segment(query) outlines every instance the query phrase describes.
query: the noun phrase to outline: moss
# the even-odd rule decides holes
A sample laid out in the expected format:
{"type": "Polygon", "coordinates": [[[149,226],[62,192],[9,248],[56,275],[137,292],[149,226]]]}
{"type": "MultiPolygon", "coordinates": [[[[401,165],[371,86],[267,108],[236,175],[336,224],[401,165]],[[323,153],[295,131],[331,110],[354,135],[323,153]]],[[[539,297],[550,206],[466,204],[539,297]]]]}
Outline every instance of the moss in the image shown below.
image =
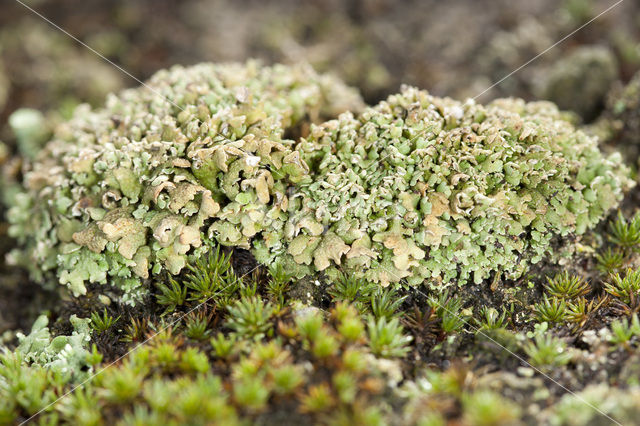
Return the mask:
{"type": "MultiPolygon", "coordinates": [[[[50,389],[70,390],[92,370],[102,372],[40,415],[40,419],[53,424],[75,422],[147,422],[205,424],[215,422],[229,424],[255,422],[271,424],[284,417],[300,422],[384,424],[454,421],[475,424],[515,424],[519,421],[565,418],[574,402],[553,396],[522,367],[516,375],[505,371],[520,366],[499,344],[557,378],[564,387],[586,379],[581,374],[595,367],[612,375],[608,379],[615,383],[624,370],[611,370],[617,357],[633,352],[640,341],[636,315],[622,320],[610,317],[615,302],[590,309],[580,329],[538,322],[526,306],[514,306],[507,297],[480,308],[474,295],[461,291],[422,291],[414,288],[374,290],[363,296],[349,292],[352,281],[343,275],[337,283],[326,283],[333,293],[327,306],[319,307],[291,298],[292,292],[273,293],[267,283],[286,282],[295,289],[297,280],[274,268],[256,275],[233,278],[234,288],[227,301],[187,297],[169,313],[165,305],[149,300],[145,313],[121,311],[116,303],[91,320],[83,320],[85,334],[93,323],[92,342],[100,342],[109,336],[127,341],[133,351],[112,366],[113,349],[105,348],[102,355],[83,337],[79,351],[63,351],[82,355],[64,360],[81,360],[80,374],[58,375],[46,362],[57,354],[47,349],[57,340],[77,339],[78,332],[53,337],[41,319],[16,351],[0,355],[0,420],[11,422],[28,417],[55,400],[57,394],[50,389]],[[609,324],[599,337],[591,332],[609,324]],[[521,317],[528,316],[529,326],[522,326],[521,317]],[[117,324],[99,332],[110,320],[117,324]],[[496,366],[494,373],[486,373],[486,366],[496,366]]],[[[568,311],[573,303],[596,301],[603,291],[596,286],[589,294],[581,290],[585,282],[564,272],[537,283],[551,303],[565,303],[568,311]]],[[[212,247],[205,258],[190,271],[219,289],[231,275],[231,259],[212,247]]],[[[190,296],[195,275],[173,280],[176,290],[186,289],[190,296]]],[[[595,406],[613,414],[608,405],[595,401],[595,406]]],[[[628,355],[627,369],[636,361],[628,355]]],[[[623,303],[628,299],[610,296],[623,303]]]]}
{"type": "MultiPolygon", "coordinates": [[[[246,295],[225,311],[214,311],[206,317],[200,310],[171,324],[159,322],[150,327],[155,330],[146,344],[127,354],[121,362],[111,365],[55,406],[47,409],[41,418],[51,422],[73,422],[82,419],[107,419],[116,414],[126,422],[137,420],[202,424],[218,421],[228,424],[268,416],[267,407],[273,412],[292,406],[308,420],[353,419],[363,416],[381,421],[384,410],[374,409],[373,403],[382,397],[387,373],[378,363],[378,356],[389,358],[384,362],[393,362],[407,353],[406,343],[410,341],[396,320],[369,319],[368,332],[364,325],[365,320],[354,307],[345,303],[337,305],[329,312],[300,316],[287,310],[275,312],[263,295],[249,296],[252,287],[248,282],[242,291],[246,295]],[[223,324],[218,335],[207,343],[206,337],[217,324],[223,324]],[[194,328],[203,330],[195,339],[194,328]],[[331,365],[336,367],[331,372],[325,368],[331,365]]],[[[26,341],[49,342],[49,333],[43,328],[44,320],[38,320],[30,337],[24,339],[17,352],[26,356],[18,359],[12,354],[3,355],[4,369],[0,369],[0,398],[9,404],[0,410],[6,419],[32,415],[51,399],[34,400],[33,406],[25,406],[27,400],[9,392],[21,383],[16,375],[20,369],[32,369],[32,376],[26,388],[38,389],[56,385],[68,388],[83,380],[84,376],[67,375],[62,379],[55,375],[40,377],[39,368],[51,366],[42,362],[31,363],[33,355],[40,361],[40,345],[27,345],[26,341]]],[[[294,310],[296,305],[287,299],[287,307],[294,310]]],[[[68,338],[59,335],[53,341],[68,338]]],[[[89,319],[84,321],[86,333],[89,319]]]]}

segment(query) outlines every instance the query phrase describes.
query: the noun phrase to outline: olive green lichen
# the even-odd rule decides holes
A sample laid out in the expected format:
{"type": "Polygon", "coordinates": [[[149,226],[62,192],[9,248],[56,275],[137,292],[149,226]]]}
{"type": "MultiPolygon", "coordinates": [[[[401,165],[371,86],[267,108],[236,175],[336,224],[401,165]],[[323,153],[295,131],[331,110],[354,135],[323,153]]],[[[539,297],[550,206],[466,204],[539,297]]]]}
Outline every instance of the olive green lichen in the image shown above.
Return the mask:
{"type": "Polygon", "coordinates": [[[158,72],[145,86],[108,97],[105,108],[92,110],[87,106],[78,107],[71,120],[57,128],[52,139],[24,169],[24,191],[9,201],[10,234],[18,239],[25,249],[13,253],[12,260],[29,268],[34,278],[42,281],[44,273],[55,270],[61,284],[67,285],[74,295],[86,294],[86,283],[109,283],[124,292],[123,300],[133,303],[141,294],[141,280],[165,270],[173,274],[180,272],[191,257],[198,258],[205,249],[202,238],[206,233],[222,244],[250,248],[249,240],[265,229],[283,228],[286,217],[289,185],[309,172],[286,134],[315,121],[361,105],[357,93],[331,77],[318,75],[306,65],[263,67],[253,61],[245,64],[204,64],[158,72]]]}
{"type": "Polygon", "coordinates": [[[624,191],[633,185],[618,153],[605,158],[598,149],[597,140],[574,128],[554,106],[547,102],[526,103],[516,99],[500,99],[484,107],[470,100],[463,102],[435,97],[411,87],[405,87],[402,92],[356,116],[349,112],[320,126],[312,126],[309,137],[300,144],[301,155],[315,173],[298,184],[297,192],[290,200],[290,219],[282,235],[270,229],[273,236],[257,243],[257,258],[265,262],[272,256],[303,273],[333,270],[340,267],[384,285],[405,278],[412,285],[429,278],[438,288],[443,283],[472,281],[478,283],[493,273],[503,272],[509,277],[519,277],[528,266],[555,252],[552,243],[553,238],[582,234],[601,220],[621,199],[624,191]]]}

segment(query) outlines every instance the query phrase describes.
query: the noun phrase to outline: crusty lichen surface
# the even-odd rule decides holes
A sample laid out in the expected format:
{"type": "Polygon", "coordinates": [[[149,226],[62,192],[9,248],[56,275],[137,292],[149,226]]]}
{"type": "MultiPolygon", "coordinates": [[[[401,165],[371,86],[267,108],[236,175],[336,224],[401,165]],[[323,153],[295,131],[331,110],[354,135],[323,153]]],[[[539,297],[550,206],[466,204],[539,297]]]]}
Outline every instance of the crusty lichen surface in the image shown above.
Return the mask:
{"type": "MultiPolygon", "coordinates": [[[[409,283],[417,284],[427,279],[435,286],[450,283],[480,282],[497,271],[512,277],[519,277],[530,264],[555,253],[551,243],[554,237],[582,234],[601,220],[609,210],[616,206],[631,183],[618,153],[605,158],[600,152],[595,139],[576,129],[553,104],[546,102],[527,103],[517,99],[500,99],[484,107],[470,100],[463,102],[432,96],[415,88],[405,87],[402,92],[359,114],[345,113],[337,119],[312,128],[309,138],[299,145],[302,157],[314,172],[311,179],[299,183],[290,222],[285,230],[286,251],[271,249],[276,258],[289,257],[288,265],[317,270],[330,270],[340,267],[384,285],[406,278],[409,283]]],[[[266,258],[270,240],[258,243],[259,259],[266,258]]]]}
{"type": "Polygon", "coordinates": [[[141,280],[165,270],[173,274],[179,273],[190,257],[198,257],[203,250],[202,237],[207,234],[222,244],[249,248],[250,239],[265,229],[281,227],[286,218],[289,185],[308,173],[308,169],[284,133],[306,122],[334,116],[347,109],[360,108],[361,102],[358,94],[330,76],[319,75],[306,65],[264,67],[254,61],[243,64],[202,64],[186,68],[178,67],[158,72],[145,86],[108,97],[104,108],[92,110],[86,106],[77,109],[72,119],[57,128],[53,137],[33,162],[26,162],[24,173],[24,191],[12,197],[8,214],[11,223],[10,234],[19,240],[24,249],[12,253],[12,260],[29,268],[34,278],[42,281],[49,272],[55,272],[60,283],[68,286],[74,295],[86,294],[86,283],[108,283],[123,292],[123,300],[133,302],[142,294],[141,280]]]}
{"type": "Polygon", "coordinates": [[[143,281],[165,271],[174,275],[207,250],[202,240],[210,238],[223,245],[252,249],[257,259],[264,264],[280,264],[297,277],[319,271],[331,274],[341,269],[384,285],[404,279],[414,285],[427,280],[434,287],[471,281],[478,283],[495,273],[518,278],[529,265],[560,251],[551,244],[553,238],[581,234],[599,222],[632,184],[618,154],[602,156],[595,139],[576,129],[552,103],[502,99],[485,106],[436,97],[411,87],[364,111],[358,93],[331,77],[316,74],[308,66],[264,67],[251,63],[219,65],[205,64],[159,72],[145,86],[109,97],[103,109],[78,108],[70,121],[58,127],[51,141],[24,168],[24,190],[9,197],[10,232],[24,247],[11,255],[14,262],[27,266],[38,281],[54,274],[75,296],[87,293],[87,283],[107,283],[124,302],[135,303],[144,292],[143,281]],[[343,113],[339,118],[317,125],[310,124],[343,113]]]}

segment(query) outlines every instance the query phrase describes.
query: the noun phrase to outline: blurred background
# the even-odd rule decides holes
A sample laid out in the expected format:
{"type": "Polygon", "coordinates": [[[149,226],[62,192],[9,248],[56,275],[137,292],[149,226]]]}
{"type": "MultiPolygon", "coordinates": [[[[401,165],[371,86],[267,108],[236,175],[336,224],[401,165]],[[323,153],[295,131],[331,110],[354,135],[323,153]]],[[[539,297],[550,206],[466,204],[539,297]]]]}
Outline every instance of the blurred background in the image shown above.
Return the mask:
{"type": "MultiPolygon", "coordinates": [[[[30,6],[140,79],[148,78],[155,70],[175,64],[191,64],[204,61],[243,61],[249,58],[261,58],[267,63],[308,61],[319,71],[332,71],[361,90],[367,102],[375,102],[398,90],[401,83],[416,85],[437,94],[459,98],[476,96],[494,83],[612,5],[617,0],[402,0],[289,0],[267,1],[241,0],[120,0],[98,1],[68,0],[25,0],[30,6]]],[[[107,92],[139,84],[13,0],[3,0],[0,25],[0,140],[11,142],[5,121],[12,111],[22,106],[68,114],[79,101],[99,105],[107,92]]],[[[626,0],[498,86],[482,95],[481,102],[500,96],[553,99],[564,108],[575,109],[586,121],[594,118],[612,81],[629,79],[640,63],[640,4],[636,1],[626,0]],[[581,61],[580,72],[592,72],[599,87],[587,87],[583,77],[570,82],[571,65],[581,61]],[[568,99],[564,91],[571,93],[570,83],[577,85],[593,99],[568,99]]]]}
{"type": "MultiPolygon", "coordinates": [[[[589,124],[604,110],[608,95],[630,79],[640,65],[640,2],[627,0],[589,23],[618,0],[308,0],[259,1],[255,0],[23,0],[28,5],[117,64],[142,81],[157,70],[177,63],[186,65],[206,61],[241,61],[258,57],[266,63],[308,61],[319,71],[334,73],[359,89],[367,102],[374,103],[397,91],[402,83],[414,85],[436,94],[460,98],[478,96],[480,102],[504,96],[554,100],[562,108],[576,112],[576,120],[589,124]],[[485,90],[544,51],[539,58],[489,90],[485,90]],[[549,47],[587,22],[588,26],[545,53],[549,47]]],[[[19,173],[19,160],[10,158],[16,151],[15,137],[19,137],[19,121],[42,120],[42,141],[51,127],[71,114],[76,105],[86,102],[99,107],[107,93],[139,84],[14,0],[3,0],[0,16],[0,142],[0,163],[5,163],[5,173],[19,173]],[[28,107],[37,110],[23,115],[11,125],[9,118],[16,109],[28,107]]],[[[0,331],[16,327],[17,318],[2,318],[3,303],[33,297],[20,273],[0,262],[0,285],[16,293],[0,300],[0,331]]],[[[6,224],[0,221],[0,259],[10,243],[6,235],[6,224]]]]}

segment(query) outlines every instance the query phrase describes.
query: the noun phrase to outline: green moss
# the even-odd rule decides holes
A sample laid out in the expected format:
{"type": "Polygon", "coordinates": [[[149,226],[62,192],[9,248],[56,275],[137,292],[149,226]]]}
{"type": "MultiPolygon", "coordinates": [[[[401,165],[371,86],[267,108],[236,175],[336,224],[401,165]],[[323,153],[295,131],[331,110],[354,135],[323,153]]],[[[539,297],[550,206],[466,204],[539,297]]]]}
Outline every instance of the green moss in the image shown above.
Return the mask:
{"type": "Polygon", "coordinates": [[[610,276],[611,281],[605,285],[605,291],[626,303],[634,303],[640,294],[640,270],[633,270],[629,269],[624,275],[617,274],[610,276]]]}
{"type": "MultiPolygon", "coordinates": [[[[136,348],[113,365],[82,339],[80,374],[59,374],[46,361],[56,354],[50,351],[56,339],[67,342],[79,337],[59,336],[52,339],[44,320],[39,320],[15,353],[0,355],[0,418],[9,422],[28,417],[55,400],[60,393],[71,389],[94,369],[100,373],[41,414],[41,420],[53,424],[75,422],[155,422],[171,424],[249,423],[254,422],[273,423],[282,415],[299,422],[388,424],[400,421],[405,424],[437,424],[444,419],[475,424],[513,424],[528,413],[530,401],[521,399],[529,376],[505,377],[506,372],[481,373],[473,365],[486,363],[490,346],[503,364],[511,359],[498,343],[514,353],[524,353],[531,364],[552,374],[571,361],[578,371],[587,365],[581,359],[585,350],[574,347],[560,329],[537,325],[529,337],[510,329],[523,313],[484,307],[468,322],[472,309],[464,309],[470,301],[453,292],[422,294],[414,289],[377,289],[362,302],[345,300],[339,291],[326,309],[303,305],[282,292],[282,305],[276,305],[266,282],[293,280],[275,267],[265,278],[240,279],[231,304],[188,298],[169,316],[156,316],[144,321],[137,312],[129,327],[110,327],[92,336],[97,342],[120,337],[146,343],[136,348]],[[466,361],[457,362],[442,370],[423,360],[451,359],[456,354],[466,361]],[[402,302],[388,310],[376,308],[375,295],[402,302]],[[423,311],[406,312],[408,302],[416,304],[416,298],[426,298],[423,311]],[[470,347],[460,345],[473,330],[476,336],[470,347]],[[28,361],[25,354],[34,354],[38,361],[28,361]],[[522,385],[511,389],[514,380],[522,385]]],[[[637,319],[614,321],[602,343],[606,352],[635,350],[638,340],[637,319]]],[[[230,260],[213,249],[200,266],[200,274],[228,271],[230,260]]],[[[575,294],[571,297],[546,296],[570,305],[592,296],[575,294]]],[[[550,280],[556,284],[577,282],[564,273],[550,280]]],[[[91,321],[95,327],[109,322],[104,311],[91,321]]],[[[90,319],[75,325],[89,331],[90,319]]],[[[560,416],[564,408],[543,415],[560,416]]],[[[165,305],[154,306],[160,315],[165,305]]],[[[187,281],[174,281],[185,289],[187,281]]],[[[109,312],[118,310],[117,306],[109,306],[109,312]]],[[[76,358],[66,358],[70,366],[76,358]]]]}
{"type": "Polygon", "coordinates": [[[566,272],[559,274],[552,279],[548,279],[548,283],[546,286],[547,293],[555,297],[565,299],[572,299],[588,294],[591,290],[590,286],[581,277],[568,275],[570,274],[566,272]]]}
{"type": "Polygon", "coordinates": [[[120,317],[115,318],[109,314],[105,307],[101,315],[97,312],[93,312],[91,315],[91,320],[90,325],[93,330],[98,333],[103,333],[113,326],[118,321],[120,317]]]}
{"type": "Polygon", "coordinates": [[[528,343],[525,347],[525,351],[529,358],[529,362],[534,366],[544,368],[567,364],[571,359],[571,354],[567,352],[566,344],[562,341],[550,335],[537,334],[533,342],[528,343]]]}
{"type": "Polygon", "coordinates": [[[637,314],[634,314],[630,322],[625,318],[614,321],[610,325],[612,333],[610,340],[613,343],[617,345],[628,345],[628,342],[634,337],[640,337],[640,323],[637,314]]]}

